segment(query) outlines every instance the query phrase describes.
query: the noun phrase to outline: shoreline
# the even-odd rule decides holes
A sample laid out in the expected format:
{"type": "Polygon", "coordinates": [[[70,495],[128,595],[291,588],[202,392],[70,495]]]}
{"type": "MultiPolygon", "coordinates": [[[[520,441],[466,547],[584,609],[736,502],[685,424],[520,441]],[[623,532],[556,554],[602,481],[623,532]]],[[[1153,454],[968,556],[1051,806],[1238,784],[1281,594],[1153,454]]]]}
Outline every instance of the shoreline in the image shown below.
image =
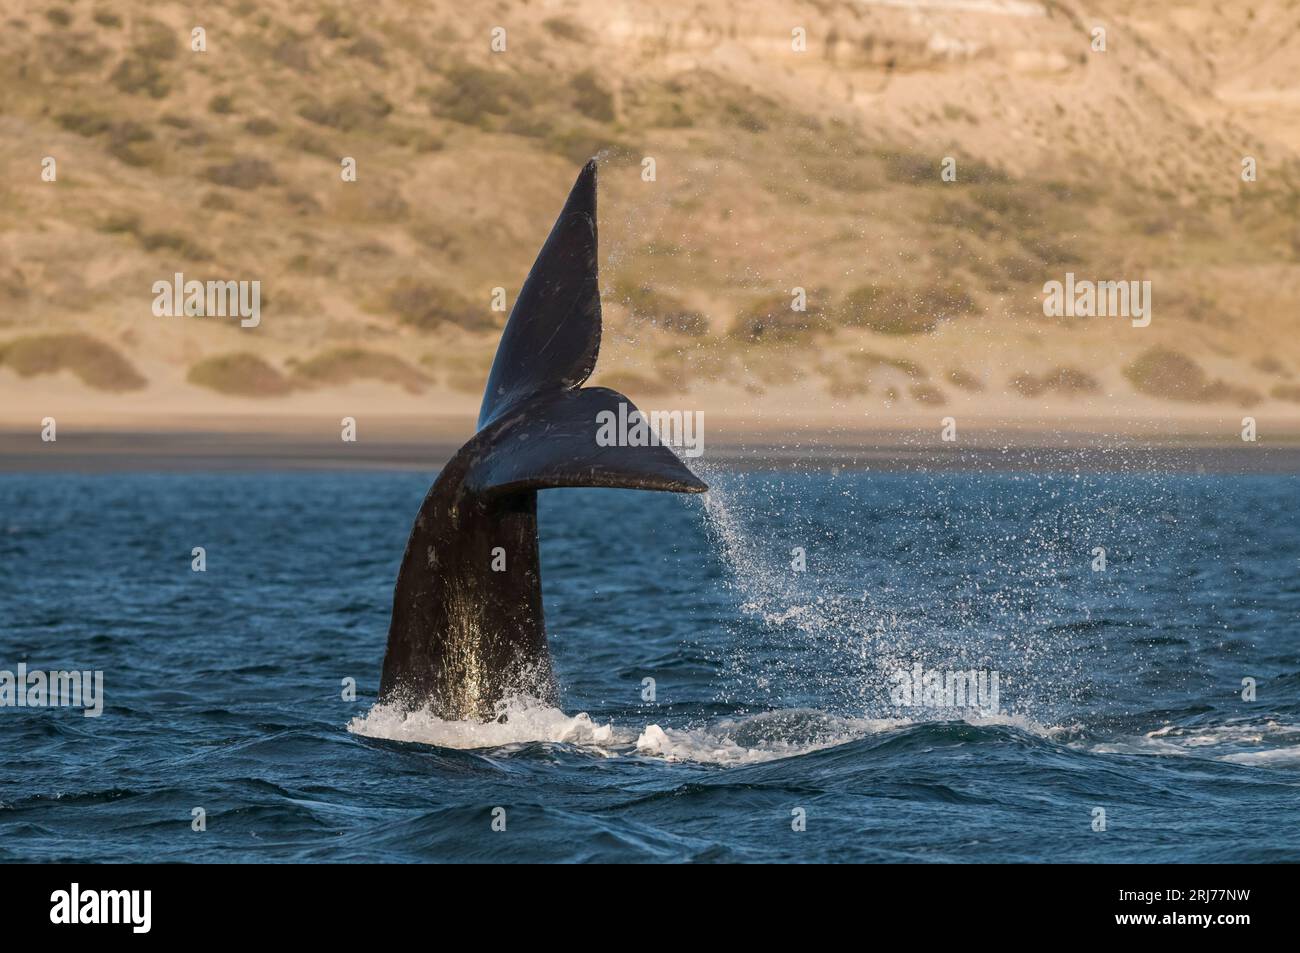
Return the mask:
{"type": "MultiPolygon", "coordinates": [[[[1251,444],[1216,421],[1214,427],[1172,427],[1169,421],[1122,421],[1112,433],[1094,429],[1050,430],[1018,421],[973,420],[962,425],[957,442],[943,442],[934,420],[926,419],[924,427],[836,427],[812,425],[785,429],[741,425],[706,438],[703,457],[685,460],[689,466],[718,464],[739,469],[877,470],[882,471],[1150,472],[1300,474],[1300,433],[1263,434],[1251,444]]],[[[0,473],[84,473],[438,470],[473,433],[473,421],[460,416],[395,417],[361,419],[356,442],[344,442],[335,418],[230,418],[172,421],[170,427],[131,426],[119,428],[59,426],[55,442],[42,442],[39,429],[0,428],[0,473]]]]}

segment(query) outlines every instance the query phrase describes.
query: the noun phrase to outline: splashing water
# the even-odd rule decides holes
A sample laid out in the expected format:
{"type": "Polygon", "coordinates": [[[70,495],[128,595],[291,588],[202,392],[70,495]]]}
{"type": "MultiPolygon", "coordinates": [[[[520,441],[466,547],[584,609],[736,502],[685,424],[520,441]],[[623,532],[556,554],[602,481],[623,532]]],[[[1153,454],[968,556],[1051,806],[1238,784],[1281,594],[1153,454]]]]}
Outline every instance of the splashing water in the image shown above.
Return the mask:
{"type": "Polygon", "coordinates": [[[541,742],[576,745],[611,754],[630,743],[627,733],[618,731],[611,725],[598,725],[586,712],[571,716],[534,698],[516,697],[498,703],[496,718],[487,722],[444,720],[426,711],[407,712],[392,706],[377,704],[364,715],[354,718],[348,725],[348,730],[356,734],[389,740],[418,743],[458,749],[497,748],[533,742],[541,742]]]}
{"type": "Polygon", "coordinates": [[[813,703],[841,713],[880,717],[898,716],[889,691],[900,673],[920,663],[928,670],[998,671],[1008,711],[1049,723],[1092,694],[1095,657],[1108,648],[1089,637],[1107,625],[1137,621],[1131,612],[1107,612],[1105,584],[1141,572],[1151,555],[1131,552],[1170,504],[1170,492],[1154,478],[1108,477],[1103,488],[1095,476],[1051,477],[1008,475],[997,478],[890,473],[864,479],[861,475],[731,473],[705,467],[710,492],[702,498],[707,531],[726,570],[738,613],[759,623],[732,626],[737,638],[720,657],[729,683],[728,699],[774,704],[813,703]],[[1107,577],[1094,573],[1094,542],[1107,542],[1113,560],[1107,577]]]}
{"type": "MultiPolygon", "coordinates": [[[[379,704],[347,724],[349,732],[366,737],[465,750],[514,748],[537,743],[569,746],[599,757],[644,756],[668,761],[718,765],[755,764],[802,755],[917,724],[909,719],[845,718],[810,709],[779,710],[735,718],[727,717],[699,727],[669,728],[653,722],[638,730],[595,722],[586,711],[573,716],[531,698],[517,697],[501,702],[496,719],[485,722],[443,720],[425,711],[405,712],[379,704]]],[[[1021,718],[998,715],[989,717],[967,716],[966,723],[974,725],[1007,725],[1044,737],[1053,737],[1063,730],[1043,727],[1021,718]]]]}

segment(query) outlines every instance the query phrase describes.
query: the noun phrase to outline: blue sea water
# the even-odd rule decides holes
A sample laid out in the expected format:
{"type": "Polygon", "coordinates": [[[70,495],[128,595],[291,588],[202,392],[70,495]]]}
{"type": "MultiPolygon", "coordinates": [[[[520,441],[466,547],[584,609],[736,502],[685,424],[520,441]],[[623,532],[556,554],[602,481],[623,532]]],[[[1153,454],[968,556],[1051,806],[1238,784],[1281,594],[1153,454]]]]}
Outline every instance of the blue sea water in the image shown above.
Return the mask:
{"type": "Polygon", "coordinates": [[[101,861],[1300,861],[1300,521],[1297,476],[729,471],[713,467],[707,498],[623,491],[546,491],[540,501],[546,617],[563,692],[563,711],[517,702],[500,724],[449,723],[373,710],[397,564],[430,474],[20,475],[0,477],[0,669],[102,669],[105,709],[97,719],[70,709],[0,708],[0,859],[101,861]],[[998,676],[998,711],[900,704],[898,671],[974,670],[998,676]],[[192,547],[206,547],[206,573],[191,571],[192,547]],[[357,699],[344,699],[344,679],[356,679],[357,699]],[[195,808],[203,809],[207,830],[192,830],[195,808]],[[1243,679],[1255,679],[1255,699],[1243,700],[1243,679]]]}

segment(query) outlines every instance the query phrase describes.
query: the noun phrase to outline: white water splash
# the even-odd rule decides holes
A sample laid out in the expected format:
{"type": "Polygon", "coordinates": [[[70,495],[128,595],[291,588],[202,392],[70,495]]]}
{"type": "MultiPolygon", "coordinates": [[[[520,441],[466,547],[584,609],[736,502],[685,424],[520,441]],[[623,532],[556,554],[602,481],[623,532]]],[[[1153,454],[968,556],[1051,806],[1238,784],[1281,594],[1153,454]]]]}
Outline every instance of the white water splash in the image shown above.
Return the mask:
{"type": "Polygon", "coordinates": [[[657,724],[648,725],[636,741],[636,753],[673,762],[691,762],[731,766],[758,763],[797,756],[848,743],[867,736],[909,726],[906,720],[878,719],[829,718],[817,712],[787,712],[766,713],[739,719],[728,719],[715,724],[693,729],[665,729],[657,724]],[[779,731],[764,731],[763,721],[780,724],[792,717],[809,717],[822,723],[822,732],[811,736],[782,737],[779,731]]]}
{"type": "Polygon", "coordinates": [[[499,748],[533,742],[565,743],[602,751],[629,746],[636,736],[629,732],[620,732],[611,725],[599,725],[585,712],[572,716],[531,699],[512,699],[499,705],[497,719],[489,722],[444,720],[427,711],[404,711],[389,705],[375,705],[365,715],[353,719],[346,728],[354,734],[396,741],[413,742],[453,749],[499,748]]]}
{"type": "Polygon", "coordinates": [[[1093,753],[1171,756],[1200,756],[1231,763],[1250,765],[1263,765],[1300,762],[1300,726],[1288,725],[1270,720],[1262,723],[1234,722],[1216,725],[1182,726],[1170,725],[1136,736],[1123,737],[1104,742],[1085,745],[1093,753]]]}
{"type": "Polygon", "coordinates": [[[771,487],[747,485],[744,475],[697,462],[696,468],[711,487],[701,498],[706,528],[727,571],[726,585],[734,593],[739,611],[759,623],[759,631],[786,644],[787,651],[756,656],[758,635],[753,627],[738,629],[721,662],[725,676],[747,696],[758,691],[768,704],[781,704],[790,690],[801,694],[812,686],[828,705],[844,712],[868,712],[886,717],[882,702],[887,696],[886,675],[912,660],[911,638],[895,613],[864,592],[838,585],[836,577],[823,571],[794,572],[791,563],[793,547],[800,546],[809,560],[821,558],[814,543],[825,528],[794,511],[789,514],[783,541],[760,513],[771,487]]]}
{"type": "MultiPolygon", "coordinates": [[[[369,737],[463,750],[508,749],[531,743],[553,743],[570,745],[601,757],[652,757],[667,761],[729,766],[752,764],[799,756],[922,723],[911,719],[842,717],[808,709],[779,710],[722,720],[699,727],[673,728],[651,722],[640,729],[597,723],[585,712],[573,716],[530,699],[513,699],[501,705],[498,721],[446,721],[427,712],[404,712],[380,704],[348,724],[349,732],[369,737]]],[[[1008,725],[1042,737],[1052,737],[1069,729],[1040,726],[1019,716],[1000,715],[985,717],[972,714],[965,722],[975,725],[1008,725]]]]}

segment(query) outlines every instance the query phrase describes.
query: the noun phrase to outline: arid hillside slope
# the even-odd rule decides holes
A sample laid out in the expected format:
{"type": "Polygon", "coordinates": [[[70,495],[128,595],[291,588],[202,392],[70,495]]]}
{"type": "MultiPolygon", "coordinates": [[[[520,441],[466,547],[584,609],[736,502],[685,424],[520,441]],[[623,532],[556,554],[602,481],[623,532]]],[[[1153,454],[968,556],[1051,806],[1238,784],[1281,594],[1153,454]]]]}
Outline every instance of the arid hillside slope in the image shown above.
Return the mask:
{"type": "Polygon", "coordinates": [[[620,387],[643,406],[699,408],[742,426],[781,428],[793,421],[887,427],[941,416],[1120,429],[1133,419],[1232,428],[1248,413],[1276,431],[1300,427],[1300,3],[965,0],[664,5],[584,0],[479,4],[230,0],[203,5],[82,0],[3,5],[0,59],[0,426],[33,427],[47,414],[102,428],[252,413],[266,420],[337,414],[473,416],[504,316],[582,161],[601,157],[601,260],[606,329],[597,381],[620,387]],[[154,283],[187,280],[260,282],[256,327],[230,317],[156,315],[154,283]],[[1081,281],[1150,283],[1149,317],[1045,315],[1044,284],[1081,281]]]}

